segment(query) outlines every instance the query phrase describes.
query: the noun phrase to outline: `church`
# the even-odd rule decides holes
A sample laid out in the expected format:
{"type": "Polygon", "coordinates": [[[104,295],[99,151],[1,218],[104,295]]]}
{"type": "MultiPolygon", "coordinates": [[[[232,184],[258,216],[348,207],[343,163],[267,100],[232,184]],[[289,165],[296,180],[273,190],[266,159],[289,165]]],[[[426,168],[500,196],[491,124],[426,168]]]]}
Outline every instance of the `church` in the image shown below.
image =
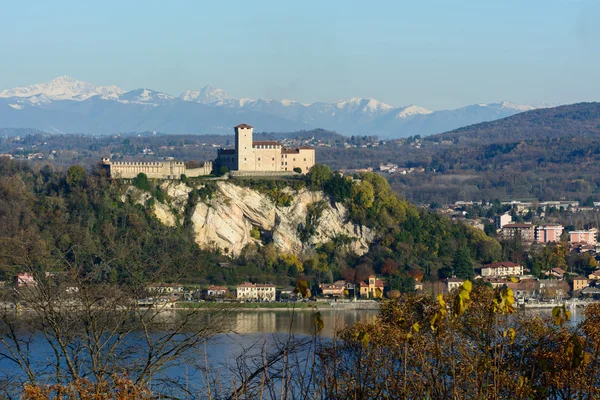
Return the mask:
{"type": "Polygon", "coordinates": [[[217,169],[223,166],[227,167],[231,171],[237,171],[244,173],[259,175],[261,173],[276,173],[278,174],[293,173],[295,168],[301,169],[302,173],[307,173],[311,167],[315,164],[315,150],[310,147],[301,147],[292,149],[284,148],[278,141],[253,141],[253,127],[246,124],[241,124],[233,128],[235,131],[235,149],[219,149],[217,159],[214,164],[217,169]]]}

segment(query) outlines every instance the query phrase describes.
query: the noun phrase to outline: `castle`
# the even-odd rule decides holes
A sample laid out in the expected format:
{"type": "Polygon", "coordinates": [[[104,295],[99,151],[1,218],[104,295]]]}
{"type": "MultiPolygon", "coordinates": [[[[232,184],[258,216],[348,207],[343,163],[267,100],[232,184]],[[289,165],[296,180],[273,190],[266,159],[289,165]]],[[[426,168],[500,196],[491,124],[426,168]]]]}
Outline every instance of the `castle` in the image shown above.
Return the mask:
{"type": "Polygon", "coordinates": [[[253,127],[246,124],[242,124],[235,127],[235,149],[219,149],[217,159],[214,165],[218,168],[225,166],[231,171],[237,172],[249,175],[274,174],[289,174],[293,172],[295,168],[299,168],[302,173],[307,173],[311,167],[315,165],[315,149],[308,147],[303,147],[292,149],[284,148],[279,142],[273,141],[253,141],[253,127]]]}
{"type": "Polygon", "coordinates": [[[200,168],[187,168],[183,162],[174,161],[156,162],[114,162],[107,158],[102,158],[102,164],[108,171],[110,176],[114,178],[130,179],[135,178],[138,174],[143,173],[149,178],[162,179],[178,179],[183,175],[190,177],[207,176],[225,165],[233,174],[246,175],[289,175],[295,173],[294,169],[298,169],[303,173],[307,173],[315,163],[315,149],[308,147],[303,147],[292,149],[285,148],[277,141],[253,141],[253,127],[246,124],[242,124],[235,127],[235,149],[219,149],[215,163],[205,161],[200,168]]]}

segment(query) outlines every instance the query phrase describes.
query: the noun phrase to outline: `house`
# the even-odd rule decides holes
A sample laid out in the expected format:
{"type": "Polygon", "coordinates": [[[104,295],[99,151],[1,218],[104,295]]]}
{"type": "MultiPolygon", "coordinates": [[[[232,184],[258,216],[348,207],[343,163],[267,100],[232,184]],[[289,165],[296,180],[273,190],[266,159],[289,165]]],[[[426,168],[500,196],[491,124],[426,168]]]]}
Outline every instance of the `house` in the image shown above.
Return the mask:
{"type": "Polygon", "coordinates": [[[485,282],[491,284],[492,288],[502,287],[505,285],[510,282],[510,281],[511,280],[501,277],[488,276],[483,278],[485,282]]]}
{"type": "Polygon", "coordinates": [[[511,262],[506,261],[502,262],[497,262],[485,265],[481,267],[481,273],[482,277],[500,277],[519,276],[523,275],[523,266],[519,264],[511,262]]]}
{"type": "Polygon", "coordinates": [[[31,286],[37,286],[37,282],[33,275],[29,273],[20,273],[16,276],[15,281],[16,279],[16,284],[18,287],[31,286]]]}
{"type": "Polygon", "coordinates": [[[464,279],[458,278],[454,276],[455,277],[447,278],[445,281],[448,291],[450,292],[462,286],[462,285],[465,281],[464,279]]]}
{"type": "Polygon", "coordinates": [[[287,287],[276,291],[276,298],[280,300],[285,299],[285,300],[294,298],[296,297],[295,288],[296,287],[290,286],[287,287]]]}
{"type": "Polygon", "coordinates": [[[585,230],[573,231],[569,232],[569,243],[583,243],[588,244],[594,246],[597,244],[597,229],[593,228],[595,229],[585,230]]]}
{"type": "Polygon", "coordinates": [[[385,284],[383,280],[377,279],[375,275],[370,275],[367,283],[361,281],[360,288],[360,298],[372,298],[374,299],[383,297],[383,295],[385,284]]]}
{"type": "Polygon", "coordinates": [[[330,284],[320,284],[319,287],[321,289],[323,296],[332,297],[344,297],[344,292],[346,288],[346,283],[343,279],[330,284]]]}
{"type": "Polygon", "coordinates": [[[547,279],[543,280],[539,280],[538,284],[540,296],[545,299],[549,299],[556,298],[561,299],[565,297],[570,289],[570,287],[566,281],[562,280],[552,280],[547,279]]]}
{"type": "Polygon", "coordinates": [[[540,243],[555,243],[560,241],[560,238],[564,229],[562,225],[557,225],[545,224],[543,225],[536,226],[535,231],[535,242],[540,243]]]}
{"type": "Polygon", "coordinates": [[[573,286],[572,291],[577,291],[581,290],[589,285],[589,279],[584,276],[578,276],[573,279],[573,286]]]}
{"type": "Polygon", "coordinates": [[[546,277],[547,276],[551,276],[561,279],[563,278],[566,271],[563,270],[563,269],[556,267],[558,268],[552,268],[552,269],[545,272],[546,277]]]}
{"type": "Polygon", "coordinates": [[[149,284],[146,288],[149,292],[153,292],[161,294],[168,294],[166,295],[175,294],[181,294],[184,290],[184,286],[177,284],[168,284],[159,283],[155,284],[149,284]]]}
{"type": "Polygon", "coordinates": [[[590,286],[583,288],[579,294],[583,297],[589,297],[597,299],[600,298],[600,289],[596,287],[593,287],[590,286]]]}
{"type": "Polygon", "coordinates": [[[507,213],[500,215],[494,217],[494,224],[496,228],[496,229],[500,229],[504,227],[506,225],[511,223],[512,221],[512,216],[507,213]]]}
{"type": "Polygon", "coordinates": [[[271,301],[275,300],[276,296],[276,286],[271,284],[257,284],[246,282],[238,285],[237,288],[237,300],[250,300],[271,301]]]}
{"type": "Polygon", "coordinates": [[[212,285],[207,288],[206,293],[207,297],[223,297],[229,293],[229,290],[225,287],[212,285]]]}
{"type": "Polygon", "coordinates": [[[589,275],[588,276],[589,280],[599,280],[600,278],[600,269],[595,271],[594,271],[589,275]]]}

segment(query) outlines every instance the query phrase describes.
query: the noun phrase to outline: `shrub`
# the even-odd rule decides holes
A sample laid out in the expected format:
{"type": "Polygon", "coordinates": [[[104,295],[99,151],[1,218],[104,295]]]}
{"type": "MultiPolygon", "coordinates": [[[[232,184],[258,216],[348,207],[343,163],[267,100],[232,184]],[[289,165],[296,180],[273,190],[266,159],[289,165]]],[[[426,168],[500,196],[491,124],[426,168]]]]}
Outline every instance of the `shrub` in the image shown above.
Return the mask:
{"type": "Polygon", "coordinates": [[[139,173],[133,180],[133,185],[137,188],[144,191],[148,191],[148,193],[151,189],[151,186],[149,181],[147,175],[143,173],[139,173]]]}
{"type": "Polygon", "coordinates": [[[226,166],[220,166],[218,170],[218,175],[221,176],[222,176],[228,173],[229,172],[229,168],[226,166]]]}

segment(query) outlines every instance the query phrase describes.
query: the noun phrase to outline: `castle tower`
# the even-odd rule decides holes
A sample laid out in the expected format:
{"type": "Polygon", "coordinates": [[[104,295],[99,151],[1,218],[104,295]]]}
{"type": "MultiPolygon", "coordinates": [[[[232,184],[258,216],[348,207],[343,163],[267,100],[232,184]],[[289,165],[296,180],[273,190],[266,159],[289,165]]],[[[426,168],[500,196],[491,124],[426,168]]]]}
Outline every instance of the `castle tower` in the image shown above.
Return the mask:
{"type": "Polygon", "coordinates": [[[235,131],[235,145],[237,162],[236,169],[239,171],[244,171],[253,170],[254,164],[253,136],[253,127],[246,124],[241,124],[233,128],[235,131]]]}

